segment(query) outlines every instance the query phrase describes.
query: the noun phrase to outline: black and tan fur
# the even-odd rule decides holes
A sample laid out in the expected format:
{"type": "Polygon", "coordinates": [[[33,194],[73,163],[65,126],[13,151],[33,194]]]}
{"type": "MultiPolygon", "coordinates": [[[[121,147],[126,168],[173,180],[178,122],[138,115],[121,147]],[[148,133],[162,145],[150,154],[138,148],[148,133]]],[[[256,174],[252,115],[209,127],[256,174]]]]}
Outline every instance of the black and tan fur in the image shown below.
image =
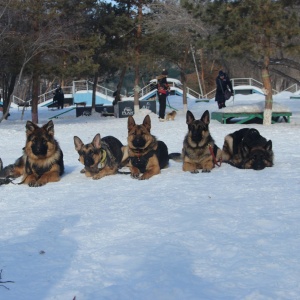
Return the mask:
{"type": "Polygon", "coordinates": [[[174,109],[172,112],[168,113],[167,112],[166,119],[167,121],[172,120],[173,122],[175,118],[177,114],[177,113],[174,109]]]}
{"type": "Polygon", "coordinates": [[[214,168],[217,163],[219,164],[221,157],[221,150],[216,145],[211,135],[209,130],[210,116],[208,111],[206,109],[201,118],[202,119],[196,120],[192,112],[187,110],[186,118],[186,122],[188,126],[188,131],[184,139],[183,143],[183,147],[181,155],[178,153],[171,153],[169,158],[179,161],[183,161],[183,171],[187,171],[193,173],[199,173],[198,169],[202,169],[202,172],[210,172],[214,168]]]}
{"type": "Polygon", "coordinates": [[[63,153],[58,143],[54,137],[54,125],[52,120],[40,127],[28,120],[26,124],[26,143],[23,149],[23,155],[17,159],[15,163],[7,166],[0,171],[0,178],[15,178],[23,176],[22,183],[27,184],[32,187],[37,187],[42,186],[50,182],[55,182],[59,181],[61,176],[64,172],[63,153]]]}
{"type": "Polygon", "coordinates": [[[151,120],[149,114],[143,119],[143,124],[139,125],[136,124],[134,118],[131,116],[128,117],[128,144],[126,148],[126,156],[128,159],[128,165],[130,169],[132,179],[133,178],[143,180],[148,179],[155,175],[159,174],[162,169],[168,166],[169,159],[168,156],[168,149],[165,143],[157,140],[155,136],[150,133],[151,129],[151,120]]]}
{"type": "Polygon", "coordinates": [[[272,140],[267,141],[263,136],[261,136],[258,130],[251,128],[245,128],[234,132],[226,136],[224,142],[222,153],[222,157],[223,161],[241,169],[248,169],[261,170],[267,167],[273,167],[274,154],[272,148],[272,140]]]}
{"type": "Polygon", "coordinates": [[[122,149],[123,145],[118,139],[112,136],[108,136],[101,138],[99,133],[94,136],[92,143],[84,144],[78,136],[74,136],[74,141],[75,149],[79,155],[79,161],[84,165],[84,169],[80,171],[88,177],[92,177],[94,179],[100,179],[105,176],[116,174],[121,164],[122,159],[123,155],[122,149]]]}
{"type": "MultiPolygon", "coordinates": [[[[0,185],[5,184],[7,184],[11,182],[11,179],[6,177],[1,178],[0,176],[0,185]]],[[[0,173],[3,169],[3,163],[0,157],[0,173]]]]}

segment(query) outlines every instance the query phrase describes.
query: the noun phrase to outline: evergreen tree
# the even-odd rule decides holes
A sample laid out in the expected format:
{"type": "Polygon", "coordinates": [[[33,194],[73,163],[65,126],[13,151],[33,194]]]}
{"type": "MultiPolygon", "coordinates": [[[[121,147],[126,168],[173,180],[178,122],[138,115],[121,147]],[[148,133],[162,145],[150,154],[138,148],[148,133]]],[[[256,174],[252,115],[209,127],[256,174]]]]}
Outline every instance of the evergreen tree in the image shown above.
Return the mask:
{"type": "Polygon", "coordinates": [[[269,68],[271,58],[282,55],[283,51],[291,50],[299,46],[299,42],[297,38],[300,32],[298,14],[294,7],[298,1],[270,0],[249,0],[245,1],[241,0],[235,1],[215,0],[217,1],[207,2],[204,6],[198,5],[198,12],[201,19],[211,25],[213,29],[210,33],[207,39],[208,47],[219,50],[228,55],[232,55],[246,58],[261,68],[261,74],[265,92],[266,92],[265,101],[264,124],[271,124],[273,98],[272,97],[272,89],[269,68]]]}

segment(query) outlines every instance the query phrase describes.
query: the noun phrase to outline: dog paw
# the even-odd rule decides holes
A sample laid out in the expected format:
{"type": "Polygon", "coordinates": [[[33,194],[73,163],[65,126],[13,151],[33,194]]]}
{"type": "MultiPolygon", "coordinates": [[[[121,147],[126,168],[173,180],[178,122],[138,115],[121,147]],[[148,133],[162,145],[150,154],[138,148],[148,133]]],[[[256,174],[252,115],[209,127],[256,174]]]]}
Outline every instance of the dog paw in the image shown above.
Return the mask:
{"type": "Polygon", "coordinates": [[[204,169],[203,168],[202,173],[208,173],[212,171],[209,169],[204,169]]]}
{"type": "Polygon", "coordinates": [[[94,180],[98,180],[102,178],[103,177],[105,176],[99,175],[95,175],[91,178],[94,180]]]}
{"type": "Polygon", "coordinates": [[[196,174],[200,172],[196,169],[190,172],[193,174],[196,174]]]}
{"type": "Polygon", "coordinates": [[[29,187],[40,187],[46,184],[47,183],[37,182],[39,181],[35,182],[30,182],[28,183],[29,187]]]}
{"type": "Polygon", "coordinates": [[[87,170],[83,169],[79,172],[81,173],[85,173],[86,171],[87,170]]]}
{"type": "Polygon", "coordinates": [[[136,179],[140,179],[139,176],[139,174],[137,173],[131,173],[131,178],[136,179]]]}

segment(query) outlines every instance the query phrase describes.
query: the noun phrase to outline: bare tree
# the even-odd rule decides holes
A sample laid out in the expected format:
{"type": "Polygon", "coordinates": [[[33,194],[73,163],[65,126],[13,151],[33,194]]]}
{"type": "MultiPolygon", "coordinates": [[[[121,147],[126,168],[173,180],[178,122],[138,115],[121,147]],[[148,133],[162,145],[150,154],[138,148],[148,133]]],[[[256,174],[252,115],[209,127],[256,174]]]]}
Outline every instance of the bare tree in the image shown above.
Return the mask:
{"type": "Polygon", "coordinates": [[[180,72],[181,81],[183,85],[183,102],[184,110],[187,111],[187,81],[186,72],[188,68],[194,65],[193,56],[192,57],[193,46],[196,40],[195,37],[201,35],[205,35],[206,31],[201,22],[198,20],[193,19],[187,10],[181,6],[179,2],[175,0],[171,0],[167,1],[155,1],[150,7],[153,12],[147,20],[145,25],[147,32],[153,36],[153,46],[151,50],[163,59],[170,61],[177,66],[180,72]],[[168,50],[172,48],[172,52],[168,50]]]}

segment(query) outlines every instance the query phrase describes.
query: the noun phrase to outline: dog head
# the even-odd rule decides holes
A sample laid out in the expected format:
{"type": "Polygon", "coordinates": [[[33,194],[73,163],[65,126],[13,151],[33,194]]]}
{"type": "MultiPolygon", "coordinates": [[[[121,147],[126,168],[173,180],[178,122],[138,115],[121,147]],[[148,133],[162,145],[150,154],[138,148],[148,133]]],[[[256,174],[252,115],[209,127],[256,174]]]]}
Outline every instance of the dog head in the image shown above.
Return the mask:
{"type": "Polygon", "coordinates": [[[242,147],[242,155],[246,158],[244,162],[244,168],[247,169],[261,170],[265,168],[266,167],[272,167],[273,165],[273,160],[272,141],[270,140],[263,145],[258,144],[258,145],[251,147],[248,145],[244,143],[242,147]]]}
{"type": "Polygon", "coordinates": [[[144,119],[142,124],[138,126],[135,122],[134,118],[131,116],[128,117],[128,147],[132,150],[141,151],[147,149],[149,145],[153,142],[154,138],[150,133],[151,129],[151,120],[149,116],[148,114],[144,119]]]}
{"type": "Polygon", "coordinates": [[[205,141],[210,135],[209,129],[210,117],[208,110],[206,110],[203,114],[201,118],[202,119],[196,120],[192,112],[188,111],[187,110],[186,118],[186,122],[188,126],[188,135],[190,142],[192,142],[198,144],[202,142],[200,141],[205,141]]]}
{"type": "Polygon", "coordinates": [[[24,149],[27,155],[33,159],[40,158],[47,158],[52,156],[55,152],[57,148],[57,143],[54,138],[54,125],[52,120],[45,124],[44,126],[40,127],[30,121],[27,121],[26,126],[26,135],[27,139],[26,141],[26,145],[24,149]]]}
{"type": "Polygon", "coordinates": [[[93,172],[93,169],[96,173],[98,170],[98,165],[105,160],[106,155],[106,151],[102,149],[101,144],[101,137],[99,133],[94,137],[92,142],[88,144],[84,144],[79,137],[75,136],[74,137],[74,141],[75,149],[78,153],[79,155],[79,159],[78,159],[85,167],[86,168],[92,172],[93,172]]]}

